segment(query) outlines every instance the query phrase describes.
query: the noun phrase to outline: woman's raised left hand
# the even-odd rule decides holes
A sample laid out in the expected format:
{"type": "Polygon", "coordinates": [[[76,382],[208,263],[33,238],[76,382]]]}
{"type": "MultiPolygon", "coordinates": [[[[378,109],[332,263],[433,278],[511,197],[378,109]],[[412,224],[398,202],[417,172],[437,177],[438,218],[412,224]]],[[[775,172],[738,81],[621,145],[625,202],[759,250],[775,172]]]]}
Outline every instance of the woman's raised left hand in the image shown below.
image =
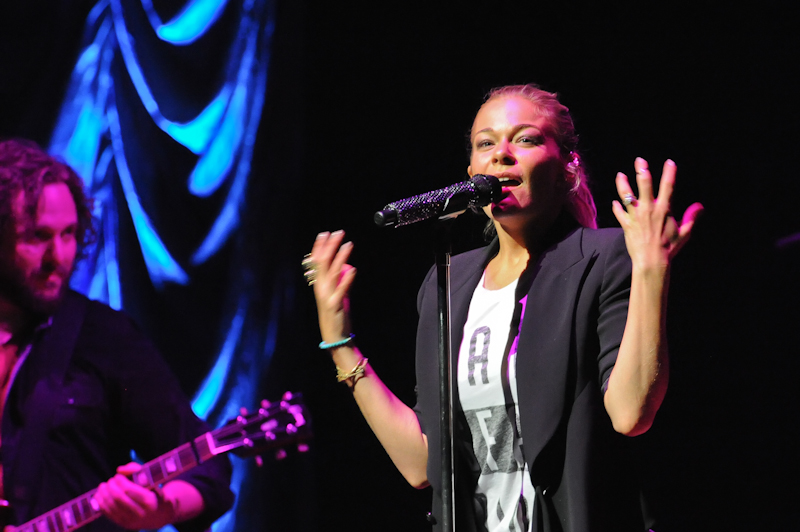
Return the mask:
{"type": "Polygon", "coordinates": [[[634,195],[626,175],[620,172],[616,177],[616,189],[626,206],[615,200],[612,209],[624,232],[626,245],[634,267],[651,268],[668,267],[670,261],[688,240],[695,222],[704,209],[700,203],[693,203],[685,212],[679,225],[671,214],[670,203],[674,188],[677,168],[673,161],[667,160],[664,164],[657,198],[654,194],[652,180],[647,161],[638,157],[634,162],[639,198],[634,195]]]}

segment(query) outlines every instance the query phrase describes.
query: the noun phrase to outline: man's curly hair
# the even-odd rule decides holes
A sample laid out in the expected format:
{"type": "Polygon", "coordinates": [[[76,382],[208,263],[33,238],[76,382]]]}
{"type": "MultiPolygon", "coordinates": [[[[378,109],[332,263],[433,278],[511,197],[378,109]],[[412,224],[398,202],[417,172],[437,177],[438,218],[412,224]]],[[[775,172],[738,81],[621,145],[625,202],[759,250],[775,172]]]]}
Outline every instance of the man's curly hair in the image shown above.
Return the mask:
{"type": "Polygon", "coordinates": [[[16,223],[13,204],[21,192],[23,195],[25,224],[35,224],[39,199],[44,185],[63,182],[69,188],[77,210],[78,222],[76,237],[78,244],[78,257],[82,256],[85,247],[94,237],[94,230],[92,212],[92,201],[85,193],[82,179],[69,166],[50,155],[34,142],[22,139],[0,140],[0,235],[7,235],[8,224],[16,223]]]}

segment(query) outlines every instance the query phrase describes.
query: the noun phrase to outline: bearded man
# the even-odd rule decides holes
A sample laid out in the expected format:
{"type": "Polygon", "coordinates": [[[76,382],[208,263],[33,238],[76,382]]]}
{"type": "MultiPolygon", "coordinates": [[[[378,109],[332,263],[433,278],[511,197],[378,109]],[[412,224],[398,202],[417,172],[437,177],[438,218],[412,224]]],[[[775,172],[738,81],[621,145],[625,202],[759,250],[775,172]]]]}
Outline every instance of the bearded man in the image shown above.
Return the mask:
{"type": "Polygon", "coordinates": [[[130,319],[123,314],[68,290],[70,276],[93,232],[91,204],[84,191],[82,180],[72,169],[27,140],[0,140],[0,464],[0,499],[6,500],[11,511],[6,525],[23,524],[95,488],[85,508],[68,508],[48,530],[71,530],[85,511],[103,514],[85,529],[99,531],[154,529],[173,523],[181,532],[202,531],[232,506],[229,460],[221,456],[210,460],[151,490],[130,480],[141,467],[130,459],[131,451],[146,461],[162,455],[206,432],[209,428],[193,414],[188,401],[162,358],[130,319]]]}

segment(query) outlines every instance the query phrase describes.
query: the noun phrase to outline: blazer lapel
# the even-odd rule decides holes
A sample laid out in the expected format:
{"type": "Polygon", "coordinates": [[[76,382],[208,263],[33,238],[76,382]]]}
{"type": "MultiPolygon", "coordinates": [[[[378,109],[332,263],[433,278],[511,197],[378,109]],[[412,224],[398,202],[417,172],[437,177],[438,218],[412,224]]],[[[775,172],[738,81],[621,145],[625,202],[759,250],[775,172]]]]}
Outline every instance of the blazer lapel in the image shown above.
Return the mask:
{"type": "MultiPolygon", "coordinates": [[[[544,253],[532,270],[523,275],[532,277],[519,338],[517,364],[517,384],[525,451],[528,461],[532,464],[556,432],[564,414],[570,364],[573,314],[580,287],[593,256],[584,257],[581,244],[583,229],[576,229],[544,253]]],[[[469,265],[464,268],[454,268],[455,274],[451,281],[451,356],[453,368],[457,368],[457,359],[471,298],[486,265],[497,249],[496,242],[468,257],[469,265]]],[[[454,397],[458,397],[456,371],[452,373],[454,397]]]]}
{"type": "Polygon", "coordinates": [[[531,286],[527,293],[527,298],[518,345],[517,370],[517,385],[525,452],[528,462],[533,464],[543,449],[553,436],[563,418],[569,373],[573,315],[580,286],[592,258],[583,256],[581,245],[582,230],[578,230],[546,252],[534,268],[531,286]]]}

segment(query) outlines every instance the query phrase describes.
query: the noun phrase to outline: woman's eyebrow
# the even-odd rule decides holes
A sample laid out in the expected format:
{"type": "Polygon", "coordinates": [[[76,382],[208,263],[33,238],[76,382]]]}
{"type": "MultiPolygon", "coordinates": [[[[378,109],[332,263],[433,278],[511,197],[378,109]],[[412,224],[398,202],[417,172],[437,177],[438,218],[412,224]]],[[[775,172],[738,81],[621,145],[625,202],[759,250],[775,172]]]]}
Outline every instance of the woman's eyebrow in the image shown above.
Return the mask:
{"type": "MultiPolygon", "coordinates": [[[[525,124],[519,124],[514,127],[512,131],[516,132],[522,129],[530,128],[534,128],[542,132],[543,130],[538,125],[523,123],[525,124]]],[[[473,133],[476,135],[482,133],[490,132],[494,132],[493,128],[488,127],[473,133]]]]}

